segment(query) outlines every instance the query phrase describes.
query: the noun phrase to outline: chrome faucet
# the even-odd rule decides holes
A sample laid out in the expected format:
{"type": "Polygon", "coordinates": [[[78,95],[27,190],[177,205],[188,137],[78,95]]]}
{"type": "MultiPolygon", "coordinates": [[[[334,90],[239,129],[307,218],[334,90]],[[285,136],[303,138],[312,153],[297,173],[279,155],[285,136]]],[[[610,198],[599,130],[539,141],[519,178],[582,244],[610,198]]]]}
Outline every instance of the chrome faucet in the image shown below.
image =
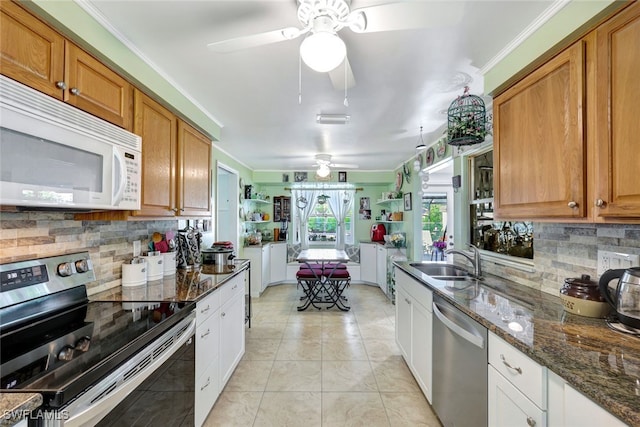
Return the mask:
{"type": "Polygon", "coordinates": [[[474,271],[474,275],[476,278],[480,278],[482,273],[481,271],[480,254],[479,250],[473,245],[470,244],[468,245],[472,252],[472,256],[465,252],[460,250],[454,249],[449,249],[445,251],[445,254],[457,254],[462,256],[466,258],[473,265],[474,271]]]}

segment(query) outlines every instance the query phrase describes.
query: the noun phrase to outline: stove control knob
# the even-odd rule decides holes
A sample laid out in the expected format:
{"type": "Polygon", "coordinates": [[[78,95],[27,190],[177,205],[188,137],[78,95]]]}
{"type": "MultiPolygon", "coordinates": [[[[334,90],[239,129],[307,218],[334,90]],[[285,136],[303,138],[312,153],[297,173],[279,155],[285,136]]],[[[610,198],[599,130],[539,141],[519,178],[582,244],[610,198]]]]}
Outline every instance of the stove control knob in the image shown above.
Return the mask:
{"type": "Polygon", "coordinates": [[[90,266],[87,260],[85,259],[81,259],[83,260],[78,260],[75,262],[75,266],[76,270],[78,273],[82,273],[86,272],[90,270],[90,266]]]}
{"type": "Polygon", "coordinates": [[[91,337],[86,336],[79,339],[78,340],[75,344],[75,349],[84,352],[88,351],[90,344],[91,337]]]}
{"type": "Polygon", "coordinates": [[[72,264],[68,262],[60,264],[59,264],[57,268],[58,274],[63,277],[67,277],[72,275],[74,272],[72,266],[72,264]]]}
{"type": "Polygon", "coordinates": [[[74,352],[74,348],[68,345],[63,347],[60,351],[57,356],[57,359],[61,361],[70,361],[73,357],[74,352]]]}

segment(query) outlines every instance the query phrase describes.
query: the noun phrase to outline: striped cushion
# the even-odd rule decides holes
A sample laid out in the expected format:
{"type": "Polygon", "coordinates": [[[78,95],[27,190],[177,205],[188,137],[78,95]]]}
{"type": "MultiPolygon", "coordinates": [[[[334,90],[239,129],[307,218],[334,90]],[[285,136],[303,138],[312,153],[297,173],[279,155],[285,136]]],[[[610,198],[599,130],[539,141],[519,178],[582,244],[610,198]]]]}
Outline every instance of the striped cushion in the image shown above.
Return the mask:
{"type": "MultiPolygon", "coordinates": [[[[323,268],[322,264],[320,263],[303,263],[300,268],[303,269],[307,269],[311,268],[312,269],[323,268]]],[[[337,269],[343,269],[341,270],[347,269],[347,265],[340,263],[326,263],[325,265],[324,263],[324,268],[334,268],[335,265],[337,269]]]]}

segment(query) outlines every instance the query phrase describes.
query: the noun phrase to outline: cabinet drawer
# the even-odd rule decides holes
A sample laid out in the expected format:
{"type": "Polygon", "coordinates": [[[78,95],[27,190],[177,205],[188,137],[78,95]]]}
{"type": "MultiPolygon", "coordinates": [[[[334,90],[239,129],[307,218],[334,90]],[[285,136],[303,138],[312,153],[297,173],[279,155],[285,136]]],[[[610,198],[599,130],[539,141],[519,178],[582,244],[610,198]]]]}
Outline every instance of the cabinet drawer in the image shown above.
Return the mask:
{"type": "Polygon", "coordinates": [[[547,413],[531,401],[495,369],[489,365],[488,380],[488,400],[489,404],[488,413],[488,425],[494,427],[530,426],[543,427],[547,426],[547,413]]]}
{"type": "MultiPolygon", "coordinates": [[[[206,370],[212,359],[212,357],[217,357],[220,345],[220,319],[218,315],[210,316],[200,325],[196,329],[196,344],[195,367],[196,377],[198,377],[206,370]]],[[[219,311],[214,311],[215,315],[219,311]]]]}
{"type": "Polygon", "coordinates": [[[237,294],[245,292],[244,291],[245,286],[244,281],[245,274],[243,272],[234,277],[229,281],[222,285],[223,286],[219,289],[220,293],[220,300],[221,304],[224,304],[237,294]]]}
{"type": "Polygon", "coordinates": [[[220,308],[221,293],[220,290],[216,290],[208,295],[202,300],[197,302],[196,311],[196,324],[198,328],[201,325],[215,312],[220,308]]]}
{"type": "Polygon", "coordinates": [[[546,409],[547,401],[547,372],[546,368],[540,365],[505,341],[494,334],[490,332],[489,337],[489,354],[488,359],[490,364],[519,390],[536,404],[539,408],[546,409]]]}
{"type": "Polygon", "coordinates": [[[220,391],[220,387],[218,369],[218,358],[216,358],[202,375],[196,377],[195,392],[195,406],[194,410],[195,424],[197,427],[203,425],[211,409],[216,401],[220,391]]]}
{"type": "Polygon", "coordinates": [[[404,272],[396,268],[394,273],[396,278],[396,286],[401,286],[406,293],[430,312],[432,311],[432,303],[433,299],[431,290],[404,272]]]}

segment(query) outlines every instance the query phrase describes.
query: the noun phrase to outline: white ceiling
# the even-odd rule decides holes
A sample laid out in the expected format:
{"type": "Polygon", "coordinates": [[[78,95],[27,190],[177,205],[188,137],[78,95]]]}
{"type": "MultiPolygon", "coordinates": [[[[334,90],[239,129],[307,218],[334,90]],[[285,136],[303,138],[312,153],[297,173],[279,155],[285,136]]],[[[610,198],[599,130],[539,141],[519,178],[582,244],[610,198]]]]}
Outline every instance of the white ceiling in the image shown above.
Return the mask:
{"type": "MultiPolygon", "coordinates": [[[[347,45],[348,58],[355,77],[355,85],[348,90],[349,107],[343,105],[344,89],[335,89],[327,75],[318,73],[302,65],[302,103],[298,103],[298,49],[303,37],[225,54],[215,53],[207,48],[207,43],[293,26],[299,27],[295,0],[229,1],[78,0],[91,13],[106,21],[121,39],[141,53],[144,58],[222,126],[221,140],[215,144],[253,170],[311,170],[316,153],[331,153],[333,162],[357,164],[361,170],[391,170],[414,154],[420,126],[424,126],[424,140],[428,143],[440,137],[446,122],[446,110],[453,99],[462,93],[463,82],[468,81],[473,94],[483,94],[482,77],[477,73],[552,4],[552,0],[518,1],[451,1],[445,2],[413,1],[417,13],[431,18],[432,28],[357,34],[346,28],[338,33],[347,45]],[[425,6],[456,7],[462,12],[459,22],[450,24],[423,11],[425,6]],[[348,125],[319,125],[314,121],[317,113],[338,113],[351,115],[348,125]]],[[[352,0],[351,9],[387,3],[391,1],[352,0]]]]}

